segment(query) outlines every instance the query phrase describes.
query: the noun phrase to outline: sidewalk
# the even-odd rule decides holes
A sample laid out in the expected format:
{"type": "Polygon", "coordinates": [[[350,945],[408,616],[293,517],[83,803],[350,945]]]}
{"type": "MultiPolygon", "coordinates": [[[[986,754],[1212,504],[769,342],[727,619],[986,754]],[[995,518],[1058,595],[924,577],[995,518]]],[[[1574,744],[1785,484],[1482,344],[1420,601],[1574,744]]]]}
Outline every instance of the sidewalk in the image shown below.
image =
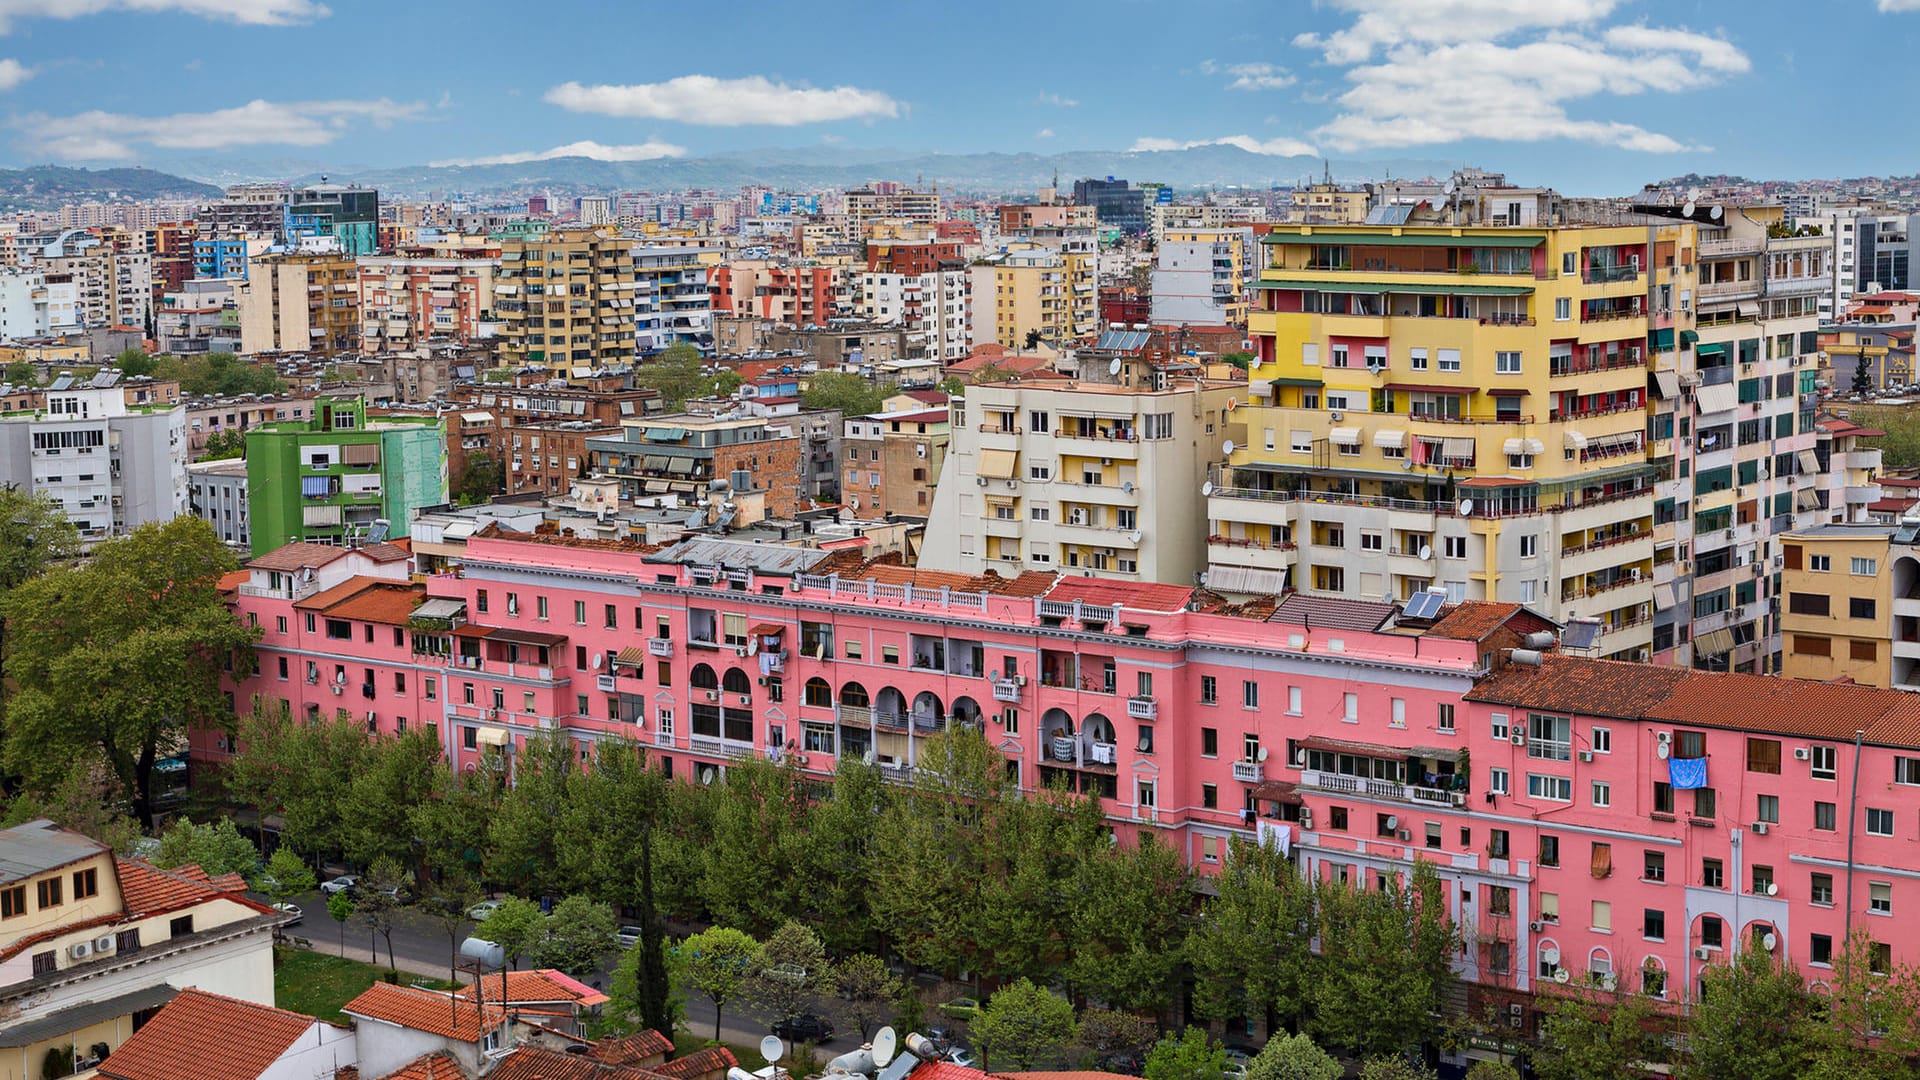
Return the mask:
{"type": "MultiPolygon", "coordinates": [[[[389,966],[383,943],[377,960],[370,948],[354,945],[351,933],[343,949],[338,939],[312,938],[298,934],[288,934],[284,942],[290,946],[325,955],[355,960],[385,969],[389,966]]],[[[433,970],[404,956],[399,956],[394,966],[401,974],[443,980],[447,978],[448,970],[444,967],[433,970]]]]}

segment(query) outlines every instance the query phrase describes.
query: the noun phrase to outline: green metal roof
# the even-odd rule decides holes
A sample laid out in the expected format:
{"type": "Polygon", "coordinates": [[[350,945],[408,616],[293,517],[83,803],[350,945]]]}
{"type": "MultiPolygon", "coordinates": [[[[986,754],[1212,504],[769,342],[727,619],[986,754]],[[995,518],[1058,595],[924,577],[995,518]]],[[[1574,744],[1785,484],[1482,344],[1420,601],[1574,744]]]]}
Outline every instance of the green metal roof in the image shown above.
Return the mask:
{"type": "Polygon", "coordinates": [[[1283,377],[1266,380],[1276,386],[1303,387],[1324,387],[1324,381],[1320,379],[1295,377],[1283,377]]]}
{"type": "Polygon", "coordinates": [[[1536,290],[1531,286],[1505,285],[1433,284],[1406,284],[1394,282],[1269,280],[1262,280],[1252,284],[1251,288],[1272,290],[1297,289],[1330,292],[1373,294],[1392,293],[1418,295],[1530,295],[1536,290]]]}
{"type": "Polygon", "coordinates": [[[1699,357],[1724,355],[1728,347],[1728,343],[1707,343],[1698,345],[1696,352],[1699,357]]]}
{"type": "Polygon", "coordinates": [[[1396,234],[1385,232],[1317,232],[1310,234],[1286,233],[1270,233],[1261,238],[1266,244],[1356,245],[1443,247],[1526,248],[1538,247],[1544,243],[1544,235],[1492,235],[1396,234]]]}

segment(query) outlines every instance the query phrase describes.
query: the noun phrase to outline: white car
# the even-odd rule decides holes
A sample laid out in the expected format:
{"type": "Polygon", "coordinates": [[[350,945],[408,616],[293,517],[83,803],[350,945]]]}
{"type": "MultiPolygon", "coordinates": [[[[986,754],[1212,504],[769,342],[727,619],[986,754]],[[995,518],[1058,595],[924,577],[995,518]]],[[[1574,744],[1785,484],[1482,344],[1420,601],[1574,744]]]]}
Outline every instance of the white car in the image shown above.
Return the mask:
{"type": "Polygon", "coordinates": [[[946,1060],[951,1063],[966,1069],[979,1069],[979,1063],[966,1048],[956,1046],[947,1053],[946,1060]]]}
{"type": "Polygon", "coordinates": [[[357,886],[357,875],[343,875],[321,883],[319,888],[323,895],[330,896],[344,891],[350,892],[357,886]]]}
{"type": "Polygon", "coordinates": [[[492,912],[503,904],[502,899],[486,899],[477,903],[467,910],[467,916],[476,922],[485,920],[492,912]]]}
{"type": "Polygon", "coordinates": [[[283,925],[290,926],[301,924],[303,917],[302,909],[296,904],[287,902],[272,904],[273,909],[290,917],[283,925]]]}
{"type": "Polygon", "coordinates": [[[616,940],[622,948],[631,948],[636,945],[643,935],[643,931],[641,927],[629,925],[619,927],[616,933],[616,940]]]}

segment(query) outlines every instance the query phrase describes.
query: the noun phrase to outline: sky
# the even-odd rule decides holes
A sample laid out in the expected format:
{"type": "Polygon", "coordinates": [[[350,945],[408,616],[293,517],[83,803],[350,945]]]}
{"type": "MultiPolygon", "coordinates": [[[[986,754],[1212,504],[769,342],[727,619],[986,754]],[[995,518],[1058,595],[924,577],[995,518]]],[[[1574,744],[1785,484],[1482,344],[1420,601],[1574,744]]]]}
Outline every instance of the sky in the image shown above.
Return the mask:
{"type": "Polygon", "coordinates": [[[646,0],[376,0],[0,0],[0,162],[99,165],[290,162],[377,167],[580,155],[618,161],[783,148],[880,148],[961,153],[1160,149],[1223,141],[1262,154],[1316,154],[1347,162],[1418,160],[1478,165],[1577,194],[1625,193],[1644,182],[1691,171],[1778,179],[1915,172],[1897,117],[1913,99],[1920,0],[1761,0],[1657,3],[1628,0],[1222,0],[1190,5],[1103,0],[846,3],[708,4],[646,0]],[[1865,122],[1839,139],[1856,109],[1865,122]]]}

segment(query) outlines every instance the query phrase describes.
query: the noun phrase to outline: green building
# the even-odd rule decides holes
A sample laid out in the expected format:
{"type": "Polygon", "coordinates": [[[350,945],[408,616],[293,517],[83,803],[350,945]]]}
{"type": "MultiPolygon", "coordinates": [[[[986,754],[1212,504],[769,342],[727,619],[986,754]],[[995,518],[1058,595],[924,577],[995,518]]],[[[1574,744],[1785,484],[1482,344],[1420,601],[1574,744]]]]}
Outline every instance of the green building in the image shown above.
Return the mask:
{"type": "Polygon", "coordinates": [[[353,538],[376,539],[406,536],[415,509],[448,503],[448,469],[443,421],[421,417],[367,417],[362,398],[318,398],[313,419],[255,426],[247,435],[248,515],[253,554],[260,555],[294,541],[342,544],[353,538]]]}

